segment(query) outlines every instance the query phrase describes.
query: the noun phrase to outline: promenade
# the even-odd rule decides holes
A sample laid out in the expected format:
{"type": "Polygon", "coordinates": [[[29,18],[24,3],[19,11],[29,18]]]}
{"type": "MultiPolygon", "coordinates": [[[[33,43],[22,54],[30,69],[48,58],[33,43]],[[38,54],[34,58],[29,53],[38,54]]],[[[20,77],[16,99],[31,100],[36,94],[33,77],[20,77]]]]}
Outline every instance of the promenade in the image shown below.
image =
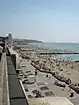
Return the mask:
{"type": "Polygon", "coordinates": [[[15,67],[14,63],[14,59],[17,59],[12,55],[10,55],[9,49],[8,52],[6,48],[5,52],[1,53],[0,69],[0,105],[29,105],[24,93],[21,85],[18,79],[18,77],[15,67]]]}

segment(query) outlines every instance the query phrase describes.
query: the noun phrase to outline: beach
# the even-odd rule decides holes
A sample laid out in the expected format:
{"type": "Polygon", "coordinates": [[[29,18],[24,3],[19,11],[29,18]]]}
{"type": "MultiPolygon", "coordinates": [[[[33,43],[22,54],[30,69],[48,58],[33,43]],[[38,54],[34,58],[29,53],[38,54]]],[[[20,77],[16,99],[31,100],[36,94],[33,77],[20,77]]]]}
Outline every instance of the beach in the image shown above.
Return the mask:
{"type": "Polygon", "coordinates": [[[77,62],[69,60],[65,60],[59,59],[56,58],[56,55],[40,55],[39,52],[46,52],[47,50],[48,49],[39,48],[38,46],[30,45],[16,45],[15,47],[14,45],[14,50],[18,53],[21,59],[20,58],[19,66],[20,72],[18,78],[22,81],[26,94],[28,98],[41,97],[57,96],[61,97],[65,97],[69,99],[72,99],[74,97],[78,97],[79,95],[79,64],[78,60],[77,62]]]}

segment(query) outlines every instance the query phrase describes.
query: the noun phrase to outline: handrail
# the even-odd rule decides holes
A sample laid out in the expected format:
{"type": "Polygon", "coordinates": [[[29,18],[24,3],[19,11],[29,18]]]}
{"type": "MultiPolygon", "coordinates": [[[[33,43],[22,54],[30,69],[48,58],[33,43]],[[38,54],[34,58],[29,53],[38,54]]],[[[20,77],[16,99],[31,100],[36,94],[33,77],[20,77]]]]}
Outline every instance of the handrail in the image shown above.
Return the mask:
{"type": "Polygon", "coordinates": [[[0,82],[1,80],[0,85],[0,91],[1,89],[0,93],[1,97],[0,98],[0,105],[10,105],[9,96],[9,91],[8,84],[8,80],[7,67],[6,57],[6,53],[2,53],[1,61],[0,66],[1,66],[0,69],[1,67],[0,71],[0,75],[1,73],[0,78],[0,82]]]}

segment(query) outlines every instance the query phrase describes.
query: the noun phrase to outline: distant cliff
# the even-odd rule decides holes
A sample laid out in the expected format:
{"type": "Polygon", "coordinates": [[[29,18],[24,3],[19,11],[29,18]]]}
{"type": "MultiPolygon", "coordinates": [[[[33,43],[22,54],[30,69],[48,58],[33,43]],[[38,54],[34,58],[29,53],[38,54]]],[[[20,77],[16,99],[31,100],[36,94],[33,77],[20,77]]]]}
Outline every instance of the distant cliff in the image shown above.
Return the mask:
{"type": "Polygon", "coordinates": [[[34,40],[24,39],[24,43],[44,43],[42,41],[34,40]]]}
{"type": "Polygon", "coordinates": [[[13,39],[14,42],[23,43],[27,44],[28,43],[44,43],[41,41],[35,40],[25,39],[21,39],[15,38],[17,39],[13,39]]]}

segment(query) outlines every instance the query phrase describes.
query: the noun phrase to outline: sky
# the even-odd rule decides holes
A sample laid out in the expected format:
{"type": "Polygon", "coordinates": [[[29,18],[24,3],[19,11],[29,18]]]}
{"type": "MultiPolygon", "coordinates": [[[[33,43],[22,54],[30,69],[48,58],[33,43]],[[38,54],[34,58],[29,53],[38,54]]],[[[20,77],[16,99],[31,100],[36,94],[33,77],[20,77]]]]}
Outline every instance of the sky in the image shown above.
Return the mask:
{"type": "Polygon", "coordinates": [[[12,37],[14,38],[18,38],[33,39],[40,40],[46,42],[70,42],[79,43],[79,0],[0,0],[0,36],[4,36],[8,34],[9,32],[12,33],[12,37]]]}

